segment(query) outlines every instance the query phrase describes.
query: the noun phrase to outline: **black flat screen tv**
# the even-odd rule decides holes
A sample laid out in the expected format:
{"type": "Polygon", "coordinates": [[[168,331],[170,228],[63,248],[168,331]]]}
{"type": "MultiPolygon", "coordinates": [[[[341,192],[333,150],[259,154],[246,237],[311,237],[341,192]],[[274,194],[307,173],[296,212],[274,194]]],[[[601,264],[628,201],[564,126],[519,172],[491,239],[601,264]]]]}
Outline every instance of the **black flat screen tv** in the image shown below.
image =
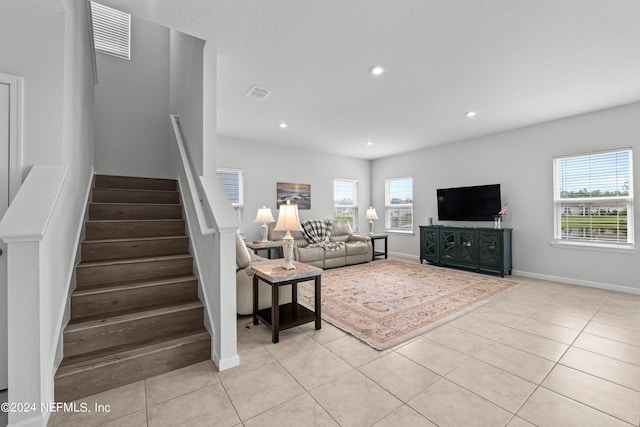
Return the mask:
{"type": "Polygon", "coordinates": [[[467,221],[493,221],[495,216],[501,209],[501,205],[500,184],[464,187],[441,189],[437,189],[438,213],[439,220],[467,221]]]}

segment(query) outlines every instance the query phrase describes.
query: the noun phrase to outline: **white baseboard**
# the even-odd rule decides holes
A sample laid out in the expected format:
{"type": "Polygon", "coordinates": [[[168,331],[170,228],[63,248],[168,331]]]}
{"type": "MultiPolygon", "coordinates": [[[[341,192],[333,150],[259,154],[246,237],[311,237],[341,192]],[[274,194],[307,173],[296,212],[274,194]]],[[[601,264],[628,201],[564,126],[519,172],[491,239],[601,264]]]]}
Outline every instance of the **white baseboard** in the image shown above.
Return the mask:
{"type": "Polygon", "coordinates": [[[397,252],[388,252],[388,256],[393,256],[415,260],[419,260],[419,256],[414,255],[410,254],[401,253],[397,252]]]}
{"type": "Polygon", "coordinates": [[[640,288],[636,288],[611,284],[599,282],[563,277],[544,274],[527,272],[525,271],[513,270],[512,274],[521,276],[562,283],[582,286],[600,289],[636,294],[640,295],[640,288]]]}
{"type": "MultiPolygon", "coordinates": [[[[617,285],[606,283],[563,277],[544,274],[527,272],[525,271],[513,270],[511,274],[521,276],[556,282],[568,284],[588,287],[640,295],[640,288],[617,285]]],[[[389,256],[395,256],[415,260],[419,259],[419,256],[395,252],[389,252],[389,256]]]]}
{"type": "Polygon", "coordinates": [[[217,367],[219,371],[223,371],[240,365],[240,360],[238,354],[234,355],[234,356],[222,359],[218,359],[218,356],[216,355],[213,360],[214,363],[217,367]]]}

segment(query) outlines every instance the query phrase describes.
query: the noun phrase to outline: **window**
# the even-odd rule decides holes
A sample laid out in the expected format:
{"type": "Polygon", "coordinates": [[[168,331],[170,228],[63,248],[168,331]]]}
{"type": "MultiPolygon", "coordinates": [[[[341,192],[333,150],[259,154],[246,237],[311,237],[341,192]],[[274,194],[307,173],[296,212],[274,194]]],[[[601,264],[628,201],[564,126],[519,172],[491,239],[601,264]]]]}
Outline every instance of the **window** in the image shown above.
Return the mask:
{"type": "Polygon", "coordinates": [[[114,9],[95,2],[91,2],[91,11],[93,28],[94,46],[97,51],[124,59],[130,60],[130,36],[131,18],[129,14],[114,9]]]}
{"type": "Polygon", "coordinates": [[[353,180],[339,179],[334,179],[334,219],[345,219],[349,222],[353,230],[357,230],[358,218],[357,193],[357,181],[353,180]]]}
{"type": "Polygon", "coordinates": [[[385,228],[390,231],[413,232],[413,198],[412,177],[405,177],[385,180],[385,228]]]}
{"type": "Polygon", "coordinates": [[[569,242],[586,245],[633,246],[633,200],[632,153],[631,149],[622,149],[618,150],[554,158],[554,197],[555,237],[556,241],[569,242]]]}
{"type": "Polygon", "coordinates": [[[216,168],[216,174],[228,198],[235,210],[241,225],[239,231],[241,235],[243,232],[243,223],[242,219],[243,207],[243,194],[244,190],[243,183],[243,171],[238,169],[216,168]]]}

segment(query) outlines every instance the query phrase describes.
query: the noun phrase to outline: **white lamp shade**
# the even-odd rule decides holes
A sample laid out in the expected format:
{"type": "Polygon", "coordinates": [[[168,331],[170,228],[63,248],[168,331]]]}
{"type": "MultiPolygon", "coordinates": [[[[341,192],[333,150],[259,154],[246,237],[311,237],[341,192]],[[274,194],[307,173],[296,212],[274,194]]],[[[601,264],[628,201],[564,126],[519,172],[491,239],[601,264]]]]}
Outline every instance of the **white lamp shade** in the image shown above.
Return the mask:
{"type": "Polygon", "coordinates": [[[375,220],[379,219],[376,212],[375,208],[371,207],[367,209],[366,215],[366,219],[369,220],[375,220]]]}
{"type": "Polygon", "coordinates": [[[278,218],[274,231],[301,231],[302,229],[299,221],[298,210],[298,206],[294,204],[292,205],[287,200],[287,204],[282,204],[279,208],[278,218]]]}
{"type": "Polygon", "coordinates": [[[271,223],[275,222],[275,221],[270,208],[266,208],[264,205],[263,207],[259,209],[255,220],[256,223],[271,223]]]}

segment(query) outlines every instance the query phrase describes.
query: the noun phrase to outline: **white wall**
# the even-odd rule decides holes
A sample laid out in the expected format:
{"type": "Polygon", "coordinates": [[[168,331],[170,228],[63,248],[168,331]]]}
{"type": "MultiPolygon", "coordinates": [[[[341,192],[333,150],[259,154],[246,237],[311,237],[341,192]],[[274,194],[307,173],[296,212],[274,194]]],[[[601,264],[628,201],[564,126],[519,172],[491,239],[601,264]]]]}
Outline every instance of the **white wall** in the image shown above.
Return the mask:
{"type": "Polygon", "coordinates": [[[0,15],[0,72],[24,77],[24,111],[23,180],[29,165],[41,163],[62,164],[62,136],[63,116],[62,103],[64,87],[63,83],[64,65],[64,14],[55,10],[38,6],[32,3],[19,0],[3,0],[0,15]]]}
{"type": "MultiPolygon", "coordinates": [[[[23,124],[24,128],[23,165],[25,173],[35,164],[66,165],[68,173],[38,251],[38,258],[34,259],[32,267],[40,270],[42,281],[40,285],[40,331],[23,330],[24,334],[40,334],[39,357],[42,377],[34,378],[39,372],[14,372],[10,374],[25,382],[40,380],[43,402],[53,401],[53,378],[56,368],[56,353],[69,287],[74,269],[76,251],[86,203],[87,190],[93,164],[95,135],[93,70],[91,60],[91,44],[88,34],[86,3],[73,0],[63,0],[64,13],[59,11],[20,0],[8,0],[3,2],[0,18],[0,71],[25,77],[23,124]]],[[[10,358],[19,359],[33,353],[33,348],[9,348],[10,358]]],[[[10,414],[12,422],[37,416],[37,413],[10,414]]],[[[21,283],[9,283],[9,287],[19,287],[21,283]]]]}
{"type": "Polygon", "coordinates": [[[173,30],[170,33],[170,111],[179,117],[181,132],[196,175],[203,175],[203,79],[203,55],[204,41],[173,30]]]}
{"type": "Polygon", "coordinates": [[[217,167],[240,169],[244,170],[244,210],[243,221],[245,237],[250,240],[260,238],[260,224],[253,223],[258,209],[264,205],[270,208],[276,220],[278,212],[276,196],[276,183],[281,182],[311,184],[311,210],[299,210],[300,219],[329,218],[333,216],[333,178],[353,179],[358,181],[359,226],[361,231],[367,231],[367,224],[364,218],[369,203],[370,187],[370,161],[341,156],[324,154],[261,143],[249,142],[218,136],[217,167]]]}
{"type": "MultiPolygon", "coordinates": [[[[49,358],[55,356],[58,339],[67,320],[64,316],[76,263],[76,255],[83,224],[88,195],[88,190],[93,176],[95,148],[95,97],[94,72],[92,60],[92,42],[89,37],[86,4],[75,0],[64,0],[65,18],[65,35],[63,125],[62,142],[63,164],[70,168],[51,220],[46,239],[42,241],[43,259],[43,268],[48,269],[51,283],[49,298],[45,299],[50,310],[47,332],[51,337],[49,358]]],[[[53,374],[59,360],[52,360],[53,374]]]]}
{"type": "Polygon", "coordinates": [[[131,59],[127,61],[107,54],[97,53],[98,77],[99,83],[96,87],[96,172],[108,174],[151,177],[171,177],[169,146],[170,142],[169,97],[169,30],[157,24],[132,16],[131,25],[131,59]]]}
{"type": "Polygon", "coordinates": [[[203,165],[202,174],[205,176],[215,176],[217,145],[217,46],[211,41],[206,41],[203,52],[203,148],[202,146],[203,165]]]}
{"type": "MultiPolygon", "coordinates": [[[[384,212],[384,179],[412,175],[414,180],[414,235],[392,235],[389,240],[390,251],[419,256],[418,225],[425,225],[425,217],[432,217],[440,224],[457,224],[452,222],[438,222],[437,217],[436,188],[499,183],[502,191],[502,200],[510,205],[503,227],[513,227],[513,267],[519,273],[586,284],[640,292],[640,256],[638,252],[626,253],[559,248],[550,245],[553,235],[553,207],[552,160],[553,156],[632,146],[636,154],[634,164],[635,176],[634,180],[636,207],[640,201],[640,104],[633,104],[452,144],[441,146],[372,161],[372,200],[379,213],[384,212]]],[[[635,242],[640,245],[640,207],[635,209],[635,242]]],[[[476,225],[493,227],[492,223],[463,223],[456,223],[465,226],[476,225]]]]}

